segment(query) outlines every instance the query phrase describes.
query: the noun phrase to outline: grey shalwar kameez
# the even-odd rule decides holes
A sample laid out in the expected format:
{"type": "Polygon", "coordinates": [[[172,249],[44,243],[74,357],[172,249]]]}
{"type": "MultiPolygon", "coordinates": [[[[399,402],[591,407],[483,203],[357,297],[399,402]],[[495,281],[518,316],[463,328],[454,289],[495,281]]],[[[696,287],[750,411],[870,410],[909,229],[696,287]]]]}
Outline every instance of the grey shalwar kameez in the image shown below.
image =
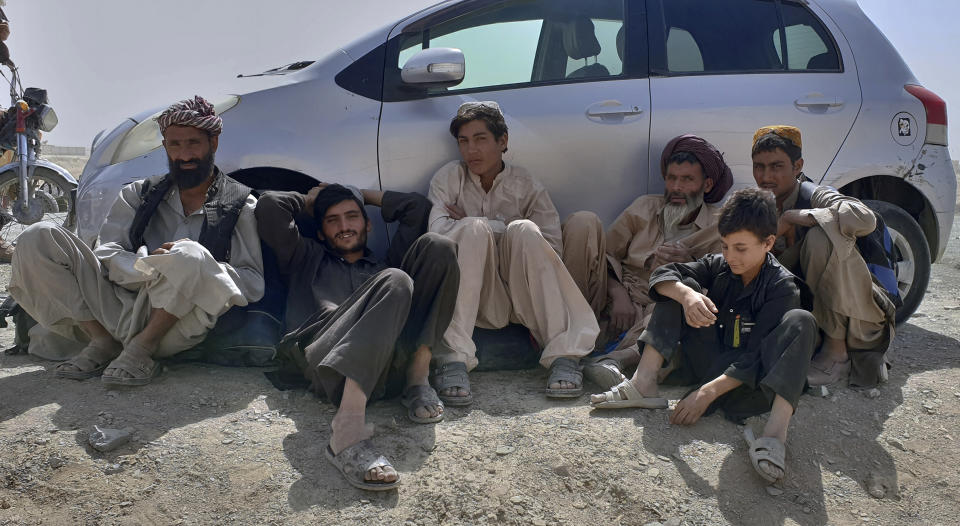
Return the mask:
{"type": "Polygon", "coordinates": [[[335,403],[339,403],[346,377],[359,383],[370,401],[398,394],[408,358],[421,344],[434,349],[443,345],[443,337],[453,313],[459,280],[455,243],[437,234],[423,234],[431,204],[422,195],[384,192],[381,210],[384,222],[399,222],[385,263],[368,253],[354,263],[349,263],[318,240],[300,236],[295,219],[306,212],[302,194],[283,192],[269,192],[263,195],[256,212],[261,236],[277,255],[280,272],[286,277],[289,288],[286,313],[287,334],[281,344],[281,353],[296,364],[317,394],[324,394],[335,403]]]}

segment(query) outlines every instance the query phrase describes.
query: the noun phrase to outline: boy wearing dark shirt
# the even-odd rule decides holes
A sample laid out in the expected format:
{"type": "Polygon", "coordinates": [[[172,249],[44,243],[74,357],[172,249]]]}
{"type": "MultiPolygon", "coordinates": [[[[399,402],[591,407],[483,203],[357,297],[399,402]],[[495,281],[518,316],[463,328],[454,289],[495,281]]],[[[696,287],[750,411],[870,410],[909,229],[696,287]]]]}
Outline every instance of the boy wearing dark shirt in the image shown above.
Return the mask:
{"type": "Polygon", "coordinates": [[[592,396],[591,403],[598,408],[638,407],[645,408],[667,408],[667,400],[658,396],[657,375],[665,361],[677,367],[666,380],[700,385],[678,402],[669,419],[672,424],[689,425],[719,408],[734,421],[771,411],[761,437],[755,439],[749,427],[746,432],[752,462],[757,473],[771,484],[783,478],[786,436],[789,422],[805,385],[807,367],[814,348],[817,331],[813,315],[801,309],[800,282],[769,253],[776,239],[777,225],[776,205],[771,193],[757,189],[746,189],[736,192],[724,206],[718,224],[722,242],[722,255],[709,255],[691,263],[666,264],[653,272],[650,281],[651,296],[658,301],[646,330],[638,338],[644,346],[640,363],[634,376],[602,394],[592,396]]]}

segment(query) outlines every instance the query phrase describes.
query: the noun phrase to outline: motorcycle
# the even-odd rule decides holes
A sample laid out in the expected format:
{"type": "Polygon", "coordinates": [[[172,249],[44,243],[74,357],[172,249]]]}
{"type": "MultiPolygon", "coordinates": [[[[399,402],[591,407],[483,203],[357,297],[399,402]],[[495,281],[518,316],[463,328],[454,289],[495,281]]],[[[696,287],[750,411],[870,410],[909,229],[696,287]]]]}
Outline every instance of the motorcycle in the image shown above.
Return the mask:
{"type": "Polygon", "coordinates": [[[42,221],[50,221],[71,230],[75,230],[75,199],[78,182],[66,169],[41,157],[41,132],[51,132],[58,123],[57,115],[49,104],[46,90],[30,87],[23,89],[18,69],[9,58],[9,54],[0,49],[0,58],[10,73],[10,78],[0,70],[1,75],[9,81],[10,87],[11,106],[0,117],[0,150],[15,152],[13,161],[0,167],[0,240],[12,243],[27,226],[42,221]]]}

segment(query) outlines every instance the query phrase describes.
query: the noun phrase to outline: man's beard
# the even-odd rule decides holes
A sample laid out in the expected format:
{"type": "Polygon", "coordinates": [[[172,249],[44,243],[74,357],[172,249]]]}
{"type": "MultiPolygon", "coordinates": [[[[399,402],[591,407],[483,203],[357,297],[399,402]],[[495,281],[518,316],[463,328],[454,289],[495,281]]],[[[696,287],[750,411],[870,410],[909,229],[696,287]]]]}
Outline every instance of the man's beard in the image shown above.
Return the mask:
{"type": "Polygon", "coordinates": [[[325,241],[328,247],[333,251],[342,256],[357,252],[362,251],[366,248],[367,236],[366,230],[354,231],[350,231],[340,232],[336,235],[338,236],[349,233],[355,234],[352,245],[348,247],[334,243],[334,239],[327,238],[325,241]]]}
{"type": "Polygon", "coordinates": [[[682,194],[675,193],[666,195],[667,203],[663,208],[662,215],[665,238],[672,238],[679,228],[680,224],[693,213],[700,208],[704,201],[704,191],[687,194],[682,194]],[[679,195],[683,195],[686,201],[682,204],[674,204],[670,202],[671,198],[679,195]]]}
{"type": "Polygon", "coordinates": [[[204,183],[213,174],[214,160],[214,152],[211,150],[205,157],[186,161],[178,161],[168,158],[169,175],[180,189],[188,189],[196,187],[204,183]],[[182,168],[182,164],[195,164],[196,168],[188,169],[182,168]]]}

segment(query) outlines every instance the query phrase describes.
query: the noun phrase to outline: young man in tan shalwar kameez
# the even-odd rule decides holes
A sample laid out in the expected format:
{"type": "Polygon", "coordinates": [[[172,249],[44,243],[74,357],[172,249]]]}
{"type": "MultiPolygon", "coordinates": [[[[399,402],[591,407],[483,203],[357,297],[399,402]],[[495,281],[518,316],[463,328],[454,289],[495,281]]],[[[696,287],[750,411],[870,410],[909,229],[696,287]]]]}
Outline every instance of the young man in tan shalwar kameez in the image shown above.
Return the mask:
{"type": "Polygon", "coordinates": [[[895,308],[883,293],[877,294],[870,272],[855,245],[857,237],[869,235],[877,227],[874,213],[860,201],[825,186],[816,186],[809,199],[809,206],[801,202],[802,146],[800,131],[796,127],[779,125],[761,128],[755,134],[752,148],[753,174],[758,186],[775,194],[779,215],[778,242],[773,251],[782,264],[806,281],[814,295],[813,311],[822,335],[822,346],[811,362],[808,377],[809,385],[825,385],[848,379],[852,386],[870,387],[887,378],[885,352],[893,338],[895,308]]]}
{"type": "Polygon", "coordinates": [[[539,363],[550,370],[546,391],[547,397],[568,398],[582,395],[582,375],[579,364],[580,358],[590,353],[599,332],[595,316],[563,264],[559,215],[543,185],[524,169],[503,161],[508,139],[506,123],[498,105],[492,101],[462,104],[449,129],[458,143],[462,160],[450,162],[439,169],[430,183],[429,198],[433,204],[428,230],[444,234],[457,242],[460,283],[454,316],[443,340],[452,352],[433,352],[437,367],[433,382],[442,400],[449,405],[466,405],[473,401],[467,372],[477,366],[476,347],[471,337],[474,327],[501,328],[512,322],[524,324],[543,349],[539,363]]]}
{"type": "Polygon", "coordinates": [[[721,201],[732,185],[732,173],[715,147],[700,137],[685,135],[672,139],[663,150],[661,157],[661,172],[665,185],[664,195],[642,195],[622,212],[605,234],[599,217],[591,212],[576,212],[563,225],[564,262],[598,317],[602,331],[596,343],[596,356],[590,358],[583,371],[587,378],[607,390],[622,381],[624,372],[636,365],[640,357],[637,340],[648,324],[655,302],[650,298],[649,279],[653,270],[666,263],[686,263],[720,250],[720,236],[717,230],[718,207],[713,204],[721,201]]]}

